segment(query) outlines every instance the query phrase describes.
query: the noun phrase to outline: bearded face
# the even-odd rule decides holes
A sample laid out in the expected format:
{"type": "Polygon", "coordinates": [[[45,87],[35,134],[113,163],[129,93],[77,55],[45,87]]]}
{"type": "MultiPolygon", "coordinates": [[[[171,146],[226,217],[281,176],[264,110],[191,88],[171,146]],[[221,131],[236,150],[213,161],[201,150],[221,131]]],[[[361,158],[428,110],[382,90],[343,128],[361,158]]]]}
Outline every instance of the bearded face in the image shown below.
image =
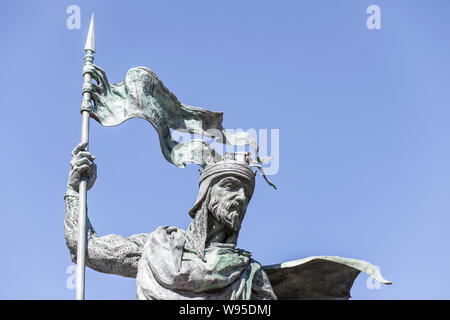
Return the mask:
{"type": "Polygon", "coordinates": [[[226,177],[220,180],[211,187],[211,197],[208,206],[209,211],[210,211],[215,219],[220,222],[232,231],[239,231],[249,202],[253,191],[251,185],[246,180],[234,176],[226,177]]]}

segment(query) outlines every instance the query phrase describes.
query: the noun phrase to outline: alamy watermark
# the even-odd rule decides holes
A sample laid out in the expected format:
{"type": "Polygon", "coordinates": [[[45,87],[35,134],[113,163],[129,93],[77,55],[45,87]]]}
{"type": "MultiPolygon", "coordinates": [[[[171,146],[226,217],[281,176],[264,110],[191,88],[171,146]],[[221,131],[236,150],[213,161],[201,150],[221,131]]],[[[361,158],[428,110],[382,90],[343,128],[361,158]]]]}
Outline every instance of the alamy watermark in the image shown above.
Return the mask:
{"type": "Polygon", "coordinates": [[[367,8],[366,13],[371,15],[366,19],[366,25],[369,30],[377,30],[381,29],[381,10],[379,6],[377,5],[371,5],[367,8]]]}
{"type": "MultiPolygon", "coordinates": [[[[263,168],[266,175],[274,175],[278,173],[280,161],[279,136],[279,129],[257,129],[251,128],[246,130],[240,129],[226,129],[224,135],[221,130],[215,129],[210,129],[206,130],[204,135],[198,135],[187,133],[185,129],[178,129],[171,132],[172,138],[181,145],[195,139],[199,139],[210,145],[215,151],[223,156],[227,153],[253,152],[248,143],[242,143],[247,140],[247,136],[251,136],[259,148],[257,156],[261,159],[267,157],[268,161],[264,163],[263,168]],[[242,132],[238,144],[223,144],[227,137],[233,136],[237,136],[242,132]]],[[[203,154],[204,159],[208,158],[209,155],[203,154]]],[[[207,153],[207,150],[202,151],[207,153]]]]}
{"type": "Polygon", "coordinates": [[[66,270],[66,274],[70,274],[69,275],[66,280],[66,287],[70,290],[74,290],[76,287],[76,272],[77,266],[76,264],[72,264],[68,266],[66,270]]]}
{"type": "Polygon", "coordinates": [[[66,18],[66,25],[67,29],[71,30],[75,29],[79,30],[81,27],[81,10],[79,6],[77,5],[71,5],[66,8],[66,13],[70,15],[66,18]]]}

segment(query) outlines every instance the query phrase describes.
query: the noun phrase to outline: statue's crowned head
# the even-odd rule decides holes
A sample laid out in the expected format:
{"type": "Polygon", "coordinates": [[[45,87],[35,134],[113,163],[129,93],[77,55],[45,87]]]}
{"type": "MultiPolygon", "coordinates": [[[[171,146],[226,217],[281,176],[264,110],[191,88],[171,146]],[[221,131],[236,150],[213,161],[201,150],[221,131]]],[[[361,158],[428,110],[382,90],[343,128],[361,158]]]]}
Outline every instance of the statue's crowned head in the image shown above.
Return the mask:
{"type": "Polygon", "coordinates": [[[212,160],[201,173],[199,184],[199,191],[195,203],[189,212],[193,220],[189,228],[193,239],[195,243],[196,251],[202,255],[205,249],[207,232],[210,227],[210,219],[214,219],[227,229],[231,236],[231,238],[236,240],[244,217],[255,187],[255,178],[256,172],[253,172],[252,167],[256,163],[252,158],[249,152],[243,153],[226,153],[225,156],[216,162],[212,160]]]}
{"type": "Polygon", "coordinates": [[[248,204],[254,191],[255,183],[255,175],[250,166],[249,156],[246,152],[245,154],[226,154],[225,159],[219,162],[209,164],[201,174],[197,199],[189,214],[194,218],[201,207],[202,203],[207,202],[205,205],[211,214],[218,220],[235,231],[239,230],[243,218],[248,204]]]}

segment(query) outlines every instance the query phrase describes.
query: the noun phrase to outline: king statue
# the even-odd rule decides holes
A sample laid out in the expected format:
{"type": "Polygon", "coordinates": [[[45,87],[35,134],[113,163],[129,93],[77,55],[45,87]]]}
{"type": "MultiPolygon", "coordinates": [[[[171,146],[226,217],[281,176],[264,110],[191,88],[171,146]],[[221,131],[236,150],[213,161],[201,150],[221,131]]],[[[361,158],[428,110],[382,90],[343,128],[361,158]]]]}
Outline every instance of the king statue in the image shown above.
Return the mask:
{"type": "Polygon", "coordinates": [[[251,253],[236,247],[240,229],[255,187],[256,166],[268,184],[276,188],[264,173],[263,164],[271,161],[269,157],[259,157],[257,143],[251,135],[245,132],[231,133],[222,127],[222,113],[183,104],[164,85],[154,72],[144,67],[131,68],[121,83],[113,84],[109,82],[103,69],[92,63],[95,50],[92,18],[85,50],[85,56],[82,110],[82,142],[73,149],[65,198],[65,238],[73,262],[77,263],[77,284],[81,283],[80,298],[84,298],[84,266],[100,272],[135,278],[137,285],[136,299],[216,299],[239,300],[278,299],[348,299],[353,282],[361,271],[381,283],[390,284],[380,273],[376,267],[365,261],[334,256],[315,256],[273,265],[263,266],[251,257],[251,253]],[[94,156],[88,152],[88,126],[90,117],[105,126],[118,125],[129,119],[137,117],[147,120],[157,131],[163,156],[171,163],[182,169],[188,163],[194,163],[202,167],[197,198],[189,213],[193,220],[186,230],[171,226],[162,226],[150,233],[141,233],[128,237],[112,234],[99,237],[87,217],[86,192],[93,186],[97,176],[97,169],[94,156]],[[255,152],[237,152],[220,154],[202,139],[194,139],[181,143],[172,138],[170,129],[215,138],[215,142],[235,146],[250,146],[255,152]],[[78,270],[82,274],[78,283],[78,270]]]}
{"type": "MultiPolygon", "coordinates": [[[[256,172],[252,172],[252,165],[262,169],[258,161],[254,160],[250,152],[240,153],[226,153],[223,157],[213,152],[191,152],[189,154],[202,155],[201,163],[206,163],[200,177],[198,195],[194,205],[189,211],[192,221],[186,231],[177,227],[162,226],[150,233],[137,234],[127,238],[119,235],[99,236],[87,219],[87,233],[86,266],[98,271],[137,279],[137,299],[238,299],[242,300],[261,299],[348,299],[351,286],[359,272],[363,271],[382,283],[389,284],[374,266],[365,261],[331,256],[317,256],[264,267],[251,257],[251,253],[236,247],[239,233],[249,203],[254,192],[256,172]]],[[[83,177],[88,178],[87,189],[94,185],[97,170],[93,155],[86,151],[87,143],[80,143],[73,149],[65,200],[66,209],[65,224],[65,236],[72,260],[76,263],[79,204],[79,186],[83,177]]],[[[133,89],[142,92],[139,101],[167,101],[155,95],[155,90],[146,90],[145,86],[151,84],[172,99],[177,103],[176,97],[165,88],[153,72],[142,68],[133,68],[127,74],[139,72],[141,81],[133,89]]],[[[99,108],[108,105],[107,101],[120,98],[132,100],[131,93],[113,95],[117,90],[106,91],[92,84],[88,89],[97,107],[91,111],[91,117],[98,119],[99,108]],[[99,92],[104,95],[100,101],[99,92]]],[[[91,65],[87,70],[106,87],[121,86],[108,83],[105,74],[99,67],[91,65]]],[[[176,150],[183,152],[181,148],[173,148],[171,155],[176,150]]],[[[125,105],[132,105],[124,100],[125,105]]]]}

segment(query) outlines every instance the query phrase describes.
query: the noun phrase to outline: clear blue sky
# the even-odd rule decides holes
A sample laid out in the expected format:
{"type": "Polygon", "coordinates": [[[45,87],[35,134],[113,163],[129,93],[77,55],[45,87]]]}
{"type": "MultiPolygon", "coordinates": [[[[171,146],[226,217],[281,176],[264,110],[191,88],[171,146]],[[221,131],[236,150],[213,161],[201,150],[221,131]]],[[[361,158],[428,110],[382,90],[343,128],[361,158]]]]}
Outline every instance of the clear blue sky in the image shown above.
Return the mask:
{"type": "MultiPolygon", "coordinates": [[[[450,241],[450,124],[450,2],[417,0],[277,1],[10,1],[0,1],[0,61],[2,97],[0,133],[2,137],[0,199],[1,231],[0,299],[73,299],[76,291],[67,289],[67,268],[72,265],[64,239],[64,195],[72,147],[79,141],[83,48],[91,13],[96,15],[96,63],[105,69],[111,82],[120,82],[129,68],[140,65],[153,69],[181,102],[224,112],[224,126],[228,128],[280,129],[280,171],[270,178],[279,186],[276,192],[259,177],[256,190],[245,219],[238,245],[252,252],[254,257],[264,265],[288,261],[314,255],[335,255],[366,260],[380,267],[383,275],[395,284],[369,291],[364,274],[358,277],[352,291],[353,299],[449,299],[450,241]],[[366,9],[372,3],[381,7],[381,30],[368,30],[366,9]],[[66,8],[73,3],[81,8],[81,30],[68,30],[66,8]]],[[[161,225],[187,226],[190,220],[188,212],[196,197],[198,178],[197,165],[180,170],[163,159],[155,130],[143,120],[131,120],[120,126],[107,129],[92,121],[90,151],[97,156],[98,180],[88,197],[90,219],[100,235],[114,233],[126,236],[151,231],[161,225]]],[[[86,298],[91,299],[135,299],[135,280],[101,274],[88,269],[86,276],[86,298]]]]}

